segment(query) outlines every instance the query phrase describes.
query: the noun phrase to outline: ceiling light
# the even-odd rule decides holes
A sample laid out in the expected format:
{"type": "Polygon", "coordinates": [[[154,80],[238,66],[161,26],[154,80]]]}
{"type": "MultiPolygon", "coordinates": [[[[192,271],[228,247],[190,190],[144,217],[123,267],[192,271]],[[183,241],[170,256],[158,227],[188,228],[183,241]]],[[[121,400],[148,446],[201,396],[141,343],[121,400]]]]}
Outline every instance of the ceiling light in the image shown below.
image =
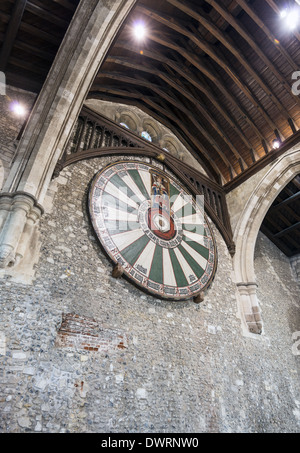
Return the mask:
{"type": "Polygon", "coordinates": [[[12,102],[11,107],[12,112],[16,115],[21,117],[26,115],[26,110],[24,106],[19,103],[20,102],[14,101],[16,102],[12,102]]]}
{"type": "Polygon", "coordinates": [[[288,24],[289,28],[293,30],[294,29],[297,27],[299,20],[299,16],[298,11],[294,10],[289,12],[286,18],[287,26],[288,24]]]}
{"type": "Polygon", "coordinates": [[[300,8],[296,7],[294,8],[286,8],[280,12],[280,18],[285,21],[284,22],[287,28],[291,30],[293,30],[298,26],[299,22],[299,9],[300,8]]]}
{"type": "Polygon", "coordinates": [[[273,139],[272,145],[273,149],[279,149],[281,143],[280,140],[276,139],[274,141],[273,139]]]}
{"type": "Polygon", "coordinates": [[[133,29],[135,38],[138,40],[143,40],[146,34],[146,30],[145,26],[143,22],[137,22],[136,24],[135,22],[133,29]]]}
{"type": "Polygon", "coordinates": [[[280,18],[282,18],[282,19],[286,17],[288,12],[287,9],[285,9],[281,11],[280,14],[280,18]]]}

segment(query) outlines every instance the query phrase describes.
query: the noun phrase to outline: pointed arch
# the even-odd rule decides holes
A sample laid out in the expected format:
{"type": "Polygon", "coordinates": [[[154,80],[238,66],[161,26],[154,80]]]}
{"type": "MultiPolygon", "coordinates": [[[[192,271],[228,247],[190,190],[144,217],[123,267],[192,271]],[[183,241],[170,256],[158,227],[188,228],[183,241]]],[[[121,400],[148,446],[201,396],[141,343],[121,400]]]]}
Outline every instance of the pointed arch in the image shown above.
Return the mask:
{"type": "Polygon", "coordinates": [[[254,252],[258,233],[264,218],[268,210],[277,196],[282,190],[296,175],[300,173],[300,146],[299,144],[277,159],[277,160],[263,177],[249,198],[242,212],[234,232],[234,241],[236,245],[236,252],[233,258],[233,265],[235,281],[237,286],[238,313],[242,323],[242,327],[245,334],[252,333],[262,333],[263,329],[263,325],[256,293],[257,286],[254,265],[254,252]]]}

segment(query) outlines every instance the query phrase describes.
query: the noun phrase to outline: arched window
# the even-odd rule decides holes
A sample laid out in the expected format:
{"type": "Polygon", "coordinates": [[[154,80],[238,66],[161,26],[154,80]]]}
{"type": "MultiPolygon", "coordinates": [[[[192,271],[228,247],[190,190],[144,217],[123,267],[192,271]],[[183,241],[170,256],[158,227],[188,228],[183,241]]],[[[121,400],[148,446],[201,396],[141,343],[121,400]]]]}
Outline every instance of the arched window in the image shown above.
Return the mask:
{"type": "Polygon", "coordinates": [[[147,131],[143,131],[141,134],[142,137],[150,142],[152,142],[152,138],[148,132],[147,131]]]}

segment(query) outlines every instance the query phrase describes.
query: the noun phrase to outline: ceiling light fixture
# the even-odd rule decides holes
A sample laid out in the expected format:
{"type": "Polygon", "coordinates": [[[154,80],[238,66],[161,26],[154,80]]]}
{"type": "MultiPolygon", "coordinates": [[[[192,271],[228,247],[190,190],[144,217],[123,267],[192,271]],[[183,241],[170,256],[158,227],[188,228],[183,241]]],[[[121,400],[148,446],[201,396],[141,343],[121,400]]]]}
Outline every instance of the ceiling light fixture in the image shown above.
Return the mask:
{"type": "Polygon", "coordinates": [[[12,102],[11,107],[12,112],[16,115],[20,117],[25,116],[26,112],[26,110],[24,106],[19,103],[20,102],[14,101],[16,102],[12,102]]]}
{"type": "MultiPolygon", "coordinates": [[[[279,14],[281,19],[284,20],[285,26],[291,30],[295,30],[297,27],[299,23],[299,7],[297,6],[295,7],[291,7],[283,9],[279,14]]],[[[297,4],[299,5],[298,1],[297,4]]]]}
{"type": "Polygon", "coordinates": [[[143,22],[136,22],[133,27],[134,35],[137,40],[142,40],[145,38],[146,32],[146,28],[143,22]]]}
{"type": "Polygon", "coordinates": [[[280,140],[276,139],[274,139],[272,143],[273,150],[274,149],[279,149],[281,143],[280,140]]]}

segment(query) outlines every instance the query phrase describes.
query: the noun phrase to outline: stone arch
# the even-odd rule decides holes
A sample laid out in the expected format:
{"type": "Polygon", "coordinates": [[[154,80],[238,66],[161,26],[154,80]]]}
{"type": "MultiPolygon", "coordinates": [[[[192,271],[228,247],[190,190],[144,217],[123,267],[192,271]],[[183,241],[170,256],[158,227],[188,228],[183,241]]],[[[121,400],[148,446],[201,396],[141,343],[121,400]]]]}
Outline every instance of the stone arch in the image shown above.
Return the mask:
{"type": "Polygon", "coordinates": [[[81,0],[78,6],[41,91],[34,106],[30,117],[19,143],[14,163],[5,182],[0,207],[0,268],[6,268],[12,263],[19,263],[27,252],[27,246],[35,229],[31,224],[37,225],[43,211],[42,204],[46,195],[56,163],[62,154],[72,132],[73,127],[94,79],[116,35],[131,9],[135,4],[137,0],[91,0],[87,2],[81,0]]]}
{"type": "Polygon", "coordinates": [[[137,116],[132,112],[126,111],[121,111],[119,114],[118,122],[127,124],[127,125],[132,132],[137,132],[139,125],[139,120],[137,116]]]}
{"type": "Polygon", "coordinates": [[[121,110],[119,113],[118,111],[119,115],[118,122],[127,124],[129,128],[131,131],[136,133],[137,132],[139,127],[140,127],[140,121],[138,117],[135,113],[128,110],[121,110]]]}
{"type": "Polygon", "coordinates": [[[178,157],[179,153],[179,148],[177,140],[173,137],[167,134],[164,134],[162,137],[161,142],[162,146],[160,146],[164,149],[167,149],[168,151],[169,152],[176,157],[178,157]]]}
{"type": "Polygon", "coordinates": [[[236,251],[233,261],[234,276],[237,287],[238,314],[242,322],[242,327],[244,334],[255,333],[262,333],[263,325],[256,292],[257,288],[254,265],[254,252],[258,233],[266,213],[277,196],[282,190],[300,171],[300,149],[297,147],[292,149],[278,159],[270,168],[252,193],[245,206],[240,217],[234,232],[234,241],[236,245],[236,251]]]}
{"type": "Polygon", "coordinates": [[[143,130],[149,133],[152,139],[153,144],[154,143],[158,143],[161,137],[161,131],[156,121],[146,118],[143,122],[143,130]]]}

